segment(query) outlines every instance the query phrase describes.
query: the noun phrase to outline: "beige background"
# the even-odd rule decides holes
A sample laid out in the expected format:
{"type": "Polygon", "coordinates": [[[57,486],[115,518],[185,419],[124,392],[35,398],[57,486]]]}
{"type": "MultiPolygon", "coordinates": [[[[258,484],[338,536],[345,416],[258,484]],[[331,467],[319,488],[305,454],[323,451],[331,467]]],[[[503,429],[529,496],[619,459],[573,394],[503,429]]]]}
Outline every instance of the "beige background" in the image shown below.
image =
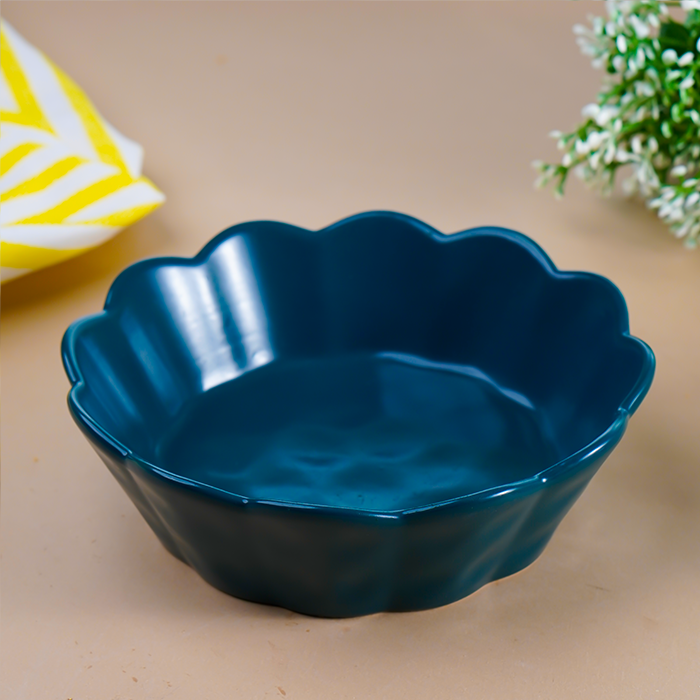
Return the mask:
{"type": "Polygon", "coordinates": [[[478,2],[444,4],[33,3],[3,1],[3,15],[82,85],[108,120],[146,148],[146,172],[169,196],[164,208],[90,254],[2,288],[2,689],[7,700],[375,699],[700,699],[700,252],[686,252],[643,205],[615,197],[604,201],[573,182],[563,203],[533,189],[532,158],[557,156],[547,131],[574,126],[582,105],[593,99],[601,77],[578,52],[570,25],[604,9],[600,3],[478,2]],[[527,570],[442,609],[415,614],[384,614],[344,621],[318,620],[229,598],[201,581],[190,569],[165,552],[74,425],[64,404],[68,387],[59,358],[59,340],[71,320],[100,309],[111,281],[123,267],[145,256],[194,253],[221,228],[247,219],[270,218],[318,228],[357,211],[378,208],[408,212],[447,232],[488,223],[518,228],[542,244],[561,268],[593,270],[612,278],[628,299],[632,331],[651,344],[658,357],[657,379],[623,441],[560,527],[544,555],[527,570]]]}

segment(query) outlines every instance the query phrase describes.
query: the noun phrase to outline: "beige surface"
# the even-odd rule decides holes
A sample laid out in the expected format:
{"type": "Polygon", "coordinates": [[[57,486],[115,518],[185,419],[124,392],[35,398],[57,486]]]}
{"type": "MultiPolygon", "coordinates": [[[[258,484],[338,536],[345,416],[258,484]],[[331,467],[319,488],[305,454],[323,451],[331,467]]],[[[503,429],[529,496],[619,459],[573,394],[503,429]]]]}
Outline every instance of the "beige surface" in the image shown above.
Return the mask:
{"type": "Polygon", "coordinates": [[[602,5],[585,3],[356,4],[16,3],[3,1],[4,16],[79,82],[114,126],[146,145],[146,172],[170,198],[162,209],[92,254],[6,286],[2,293],[2,689],[7,700],[226,699],[485,699],[700,699],[700,316],[700,252],[687,253],[642,206],[619,199],[602,201],[575,183],[562,204],[532,189],[531,159],[556,155],[546,132],[573,124],[601,78],[578,53],[569,27],[602,5]],[[73,319],[98,310],[117,271],[144,256],[194,253],[218,231],[235,222],[268,217],[317,228],[352,213],[375,208],[404,210],[448,232],[488,222],[520,229],[540,242],[561,268],[596,270],[616,281],[628,300],[632,331],[650,343],[659,358],[656,382],[621,444],[557,531],[544,555],[529,569],[446,608],[415,614],[384,614],[345,621],[318,620],[233,599],[213,589],[165,552],[71,421],[64,403],[68,386],[58,357],[61,334],[73,319]]]}

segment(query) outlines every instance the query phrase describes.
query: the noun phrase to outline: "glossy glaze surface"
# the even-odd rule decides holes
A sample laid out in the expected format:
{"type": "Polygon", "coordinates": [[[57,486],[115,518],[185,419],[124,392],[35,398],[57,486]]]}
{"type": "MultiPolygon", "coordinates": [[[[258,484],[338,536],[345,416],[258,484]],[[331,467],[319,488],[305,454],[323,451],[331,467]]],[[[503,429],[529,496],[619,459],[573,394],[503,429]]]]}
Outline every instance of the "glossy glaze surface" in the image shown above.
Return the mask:
{"type": "Polygon", "coordinates": [[[316,233],[273,222],[242,224],[219,235],[194,260],[156,259],[131,266],[114,283],[102,313],[74,323],[63,338],[64,365],[74,385],[68,400],[75,419],[166,547],[214,585],[237,596],[327,617],[426,608],[454,601],[491,580],[523,568],[540,553],[564,514],[623,434],[628,418],[644,397],[653,377],[654,358],[646,344],[629,336],[626,307],[619,291],[608,280],[585,273],[561,273],[532,241],[514,231],[486,228],[446,236],[407,216],[380,212],[356,216],[316,233]]]}
{"type": "Polygon", "coordinates": [[[256,499],[385,511],[422,507],[526,478],[557,462],[556,453],[533,407],[522,397],[508,395],[472,369],[428,363],[417,358],[383,354],[334,357],[330,359],[277,362],[200,395],[168,432],[156,451],[156,462],[170,472],[256,499]]]}

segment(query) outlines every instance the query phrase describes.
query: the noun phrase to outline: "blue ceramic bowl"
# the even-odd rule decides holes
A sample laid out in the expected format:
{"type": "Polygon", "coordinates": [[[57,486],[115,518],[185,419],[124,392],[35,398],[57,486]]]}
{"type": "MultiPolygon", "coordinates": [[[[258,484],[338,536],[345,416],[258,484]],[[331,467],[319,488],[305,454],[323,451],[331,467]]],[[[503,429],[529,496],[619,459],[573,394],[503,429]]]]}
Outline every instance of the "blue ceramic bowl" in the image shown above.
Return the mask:
{"type": "Polygon", "coordinates": [[[63,337],[63,363],[72,384],[68,404],[76,422],[164,545],[215,587],[239,597],[315,615],[335,617],[430,608],[460,599],[486,583],[523,569],[541,553],[555,528],[618,441],[653,380],[654,356],[646,344],[629,335],[625,299],[611,282],[594,274],[560,272],[537,245],[516,231],[485,227],[447,236],[414,219],[394,213],[366,213],[314,232],[274,222],[247,223],[223,231],[193,259],[161,258],[134,264],[115,279],[102,312],[74,323],[63,337]]]}

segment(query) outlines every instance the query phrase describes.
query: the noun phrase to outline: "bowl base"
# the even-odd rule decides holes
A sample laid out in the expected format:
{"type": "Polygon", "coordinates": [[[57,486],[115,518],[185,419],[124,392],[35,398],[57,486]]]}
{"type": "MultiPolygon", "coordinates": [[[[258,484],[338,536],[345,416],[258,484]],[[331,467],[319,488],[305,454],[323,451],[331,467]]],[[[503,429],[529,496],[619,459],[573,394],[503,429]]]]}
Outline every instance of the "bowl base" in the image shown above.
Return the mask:
{"type": "Polygon", "coordinates": [[[499,386],[476,368],[430,362],[418,357],[385,353],[349,355],[315,360],[277,360],[207,391],[191,401],[157,445],[157,463],[168,471],[248,498],[379,511],[405,510],[440,502],[532,476],[558,460],[540,414],[526,398],[499,386]]]}

